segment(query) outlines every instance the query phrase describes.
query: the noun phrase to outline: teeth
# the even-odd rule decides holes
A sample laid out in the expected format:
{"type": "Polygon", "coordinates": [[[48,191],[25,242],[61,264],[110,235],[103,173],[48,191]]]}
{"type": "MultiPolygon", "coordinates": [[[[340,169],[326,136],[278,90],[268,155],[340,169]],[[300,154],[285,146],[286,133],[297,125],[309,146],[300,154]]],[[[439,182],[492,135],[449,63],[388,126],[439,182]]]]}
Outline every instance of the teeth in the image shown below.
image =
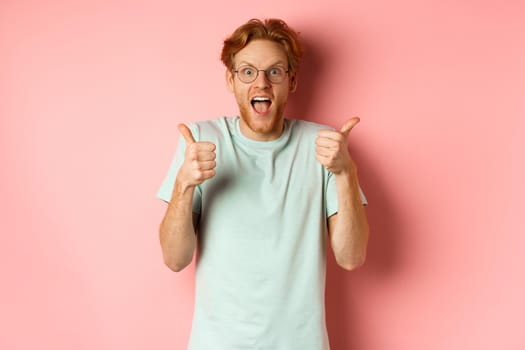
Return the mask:
{"type": "Polygon", "coordinates": [[[255,102],[263,102],[270,101],[270,99],[265,97],[255,97],[251,100],[255,102]]]}

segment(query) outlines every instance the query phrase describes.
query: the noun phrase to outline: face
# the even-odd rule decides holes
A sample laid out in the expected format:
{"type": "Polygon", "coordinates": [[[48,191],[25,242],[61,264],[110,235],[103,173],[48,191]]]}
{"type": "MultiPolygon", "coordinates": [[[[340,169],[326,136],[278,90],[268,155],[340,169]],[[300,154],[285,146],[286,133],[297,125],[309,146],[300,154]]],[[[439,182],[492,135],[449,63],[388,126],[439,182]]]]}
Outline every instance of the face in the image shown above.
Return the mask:
{"type": "MultiPolygon", "coordinates": [[[[240,111],[240,129],[244,136],[259,141],[267,141],[276,139],[282,134],[284,123],[284,111],[289,93],[295,89],[295,75],[285,74],[284,80],[278,84],[270,82],[264,72],[260,71],[256,79],[250,83],[243,83],[235,72],[227,70],[226,77],[229,90],[234,93],[240,111]]],[[[270,68],[279,67],[288,70],[288,60],[284,50],[280,44],[267,40],[253,40],[234,56],[234,70],[238,70],[249,65],[257,70],[266,70],[270,68]]]]}

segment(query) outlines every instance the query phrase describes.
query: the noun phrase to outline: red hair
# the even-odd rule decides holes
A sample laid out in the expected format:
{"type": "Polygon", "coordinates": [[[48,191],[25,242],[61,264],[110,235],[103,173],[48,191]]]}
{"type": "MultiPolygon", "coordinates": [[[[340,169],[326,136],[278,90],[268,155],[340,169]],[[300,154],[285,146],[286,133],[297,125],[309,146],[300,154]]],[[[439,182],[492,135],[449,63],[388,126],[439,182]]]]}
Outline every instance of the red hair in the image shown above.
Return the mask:
{"type": "Polygon", "coordinates": [[[233,61],[235,55],[253,40],[260,39],[269,40],[281,44],[288,58],[289,69],[292,73],[298,70],[299,64],[304,51],[303,47],[298,38],[298,33],[289,27],[284,21],[277,19],[266,19],[262,21],[258,19],[251,19],[243,25],[236,29],[231,36],[225,39],[221,55],[221,60],[229,70],[234,70],[233,61]]]}

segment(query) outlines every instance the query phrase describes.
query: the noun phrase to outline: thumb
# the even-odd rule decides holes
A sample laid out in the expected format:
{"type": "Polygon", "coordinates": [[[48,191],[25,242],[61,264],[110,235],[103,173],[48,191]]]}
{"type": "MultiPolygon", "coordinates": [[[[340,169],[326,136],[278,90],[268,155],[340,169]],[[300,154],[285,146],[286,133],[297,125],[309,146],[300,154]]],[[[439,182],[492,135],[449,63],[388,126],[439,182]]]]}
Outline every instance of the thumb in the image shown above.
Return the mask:
{"type": "Polygon", "coordinates": [[[353,117],[345,122],[345,124],[341,127],[340,132],[346,136],[348,136],[353,127],[360,122],[360,118],[358,117],[353,117]]]}
{"type": "Polygon", "coordinates": [[[186,125],[181,123],[177,127],[180,133],[184,138],[187,144],[191,144],[196,142],[192,135],[191,131],[186,125]]]}

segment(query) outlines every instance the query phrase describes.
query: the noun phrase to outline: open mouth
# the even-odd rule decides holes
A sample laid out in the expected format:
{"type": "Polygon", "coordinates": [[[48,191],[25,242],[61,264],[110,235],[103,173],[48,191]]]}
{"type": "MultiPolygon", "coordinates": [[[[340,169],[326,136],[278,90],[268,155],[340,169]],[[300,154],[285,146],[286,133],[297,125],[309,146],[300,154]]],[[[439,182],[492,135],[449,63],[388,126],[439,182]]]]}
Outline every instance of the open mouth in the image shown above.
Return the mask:
{"type": "Polygon", "coordinates": [[[251,104],[255,111],[259,114],[263,114],[267,113],[270,107],[272,102],[270,98],[266,97],[255,97],[251,99],[251,104]]]}

